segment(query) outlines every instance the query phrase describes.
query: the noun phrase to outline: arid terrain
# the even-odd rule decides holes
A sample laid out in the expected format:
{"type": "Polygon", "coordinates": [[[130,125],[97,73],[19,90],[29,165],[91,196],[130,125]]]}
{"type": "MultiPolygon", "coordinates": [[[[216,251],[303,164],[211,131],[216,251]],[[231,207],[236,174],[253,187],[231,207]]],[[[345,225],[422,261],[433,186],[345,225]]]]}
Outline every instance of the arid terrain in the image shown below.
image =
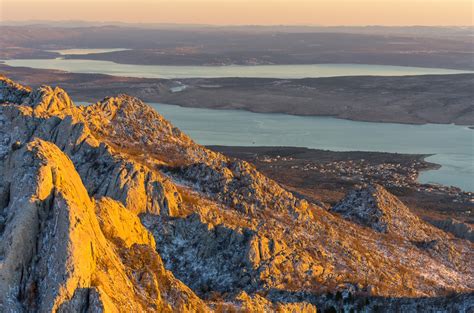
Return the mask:
{"type": "Polygon", "coordinates": [[[372,183],[381,184],[405,203],[418,215],[425,220],[438,225],[453,220],[459,222],[459,228],[467,230],[459,233],[460,236],[474,240],[474,194],[456,188],[437,185],[423,184],[418,183],[416,179],[421,171],[436,168],[437,165],[424,161],[424,155],[413,155],[371,152],[339,152],[289,147],[254,147],[210,146],[211,149],[222,153],[230,157],[234,157],[250,162],[266,175],[278,182],[287,189],[309,201],[326,203],[333,206],[339,201],[352,189],[361,184],[372,183]]]}
{"type": "Polygon", "coordinates": [[[52,58],[60,55],[46,50],[74,48],[126,48],[130,50],[96,54],[67,56],[73,58],[105,60],[128,64],[195,65],[219,65],[242,64],[246,65],[267,64],[295,64],[340,63],[375,64],[462,69],[474,69],[472,58],[472,28],[466,27],[286,27],[240,27],[172,26],[166,27],[114,25],[65,27],[60,25],[26,25],[24,26],[0,26],[0,59],[11,58],[52,58]]]}
{"type": "MultiPolygon", "coordinates": [[[[418,183],[419,172],[440,167],[424,160],[428,155],[352,151],[342,152],[290,147],[201,146],[145,102],[202,108],[313,116],[329,116],[358,121],[417,124],[431,123],[474,126],[474,74],[394,76],[362,76],[292,79],[262,78],[209,78],[149,79],[9,66],[0,62],[0,312],[258,312],[454,312],[471,313],[474,307],[474,194],[455,187],[418,183]]],[[[117,73],[116,64],[194,66],[342,64],[387,65],[474,71],[472,27],[384,27],[228,26],[70,22],[0,23],[0,59],[64,59],[112,61],[113,73],[117,73]],[[86,54],[59,54],[62,49],[116,49],[86,54]]]]}
{"type": "Polygon", "coordinates": [[[76,101],[96,102],[106,96],[126,93],[140,98],[145,101],[215,109],[240,109],[254,112],[277,113],[285,113],[297,115],[310,115],[333,116],[341,118],[362,121],[408,123],[414,124],[435,123],[453,123],[463,125],[474,125],[473,87],[474,74],[413,76],[399,77],[342,77],[284,80],[276,79],[228,78],[169,80],[120,77],[96,74],[76,74],[59,71],[12,67],[0,64],[0,71],[20,82],[34,86],[43,84],[60,85],[67,89],[76,101]],[[173,92],[171,88],[186,85],[185,89],[179,92],[173,92]]]}
{"type": "MultiPolygon", "coordinates": [[[[278,64],[318,64],[337,63],[408,66],[468,70],[474,70],[472,35],[472,27],[323,27],[275,26],[271,27],[243,26],[214,27],[202,25],[167,25],[78,23],[74,24],[57,22],[50,25],[39,23],[35,25],[0,25],[0,59],[51,59],[59,57],[75,59],[102,60],[125,64],[160,65],[212,65],[216,66],[278,64]],[[51,50],[75,48],[127,48],[123,51],[62,55],[51,50]]],[[[419,124],[430,123],[452,123],[470,126],[474,124],[473,88],[474,74],[391,77],[376,76],[299,79],[268,79],[234,78],[167,80],[118,77],[95,74],[76,74],[57,71],[10,67],[0,64],[0,71],[18,81],[34,86],[45,84],[64,86],[77,101],[97,101],[106,96],[127,93],[149,102],[159,102],[183,106],[219,109],[241,109],[256,112],[330,116],[361,121],[389,122],[419,124]],[[175,87],[183,88],[177,93],[175,87]]]]}
{"type": "MultiPolygon", "coordinates": [[[[469,312],[474,305],[474,243],[424,221],[395,195],[379,183],[368,181],[340,196],[341,188],[320,196],[308,190],[283,163],[293,161],[294,171],[317,155],[319,160],[330,159],[337,163],[366,158],[369,167],[383,164],[389,172],[388,159],[400,164],[400,171],[391,172],[386,183],[408,183],[418,170],[431,166],[416,156],[334,154],[307,150],[257,150],[257,167],[248,162],[232,158],[199,145],[139,99],[124,94],[105,98],[87,107],[75,105],[65,90],[45,85],[31,89],[2,76],[0,86],[0,310],[7,312],[255,312],[378,311],[391,312],[440,311],[469,312]],[[280,166],[282,178],[272,179],[272,169],[260,163],[280,166]]],[[[340,170],[340,165],[311,164],[319,173],[340,170]]],[[[366,170],[357,167],[341,166],[350,170],[366,170]]],[[[245,158],[245,149],[235,149],[245,158]]],[[[378,177],[367,172],[365,177],[378,177]]]]}

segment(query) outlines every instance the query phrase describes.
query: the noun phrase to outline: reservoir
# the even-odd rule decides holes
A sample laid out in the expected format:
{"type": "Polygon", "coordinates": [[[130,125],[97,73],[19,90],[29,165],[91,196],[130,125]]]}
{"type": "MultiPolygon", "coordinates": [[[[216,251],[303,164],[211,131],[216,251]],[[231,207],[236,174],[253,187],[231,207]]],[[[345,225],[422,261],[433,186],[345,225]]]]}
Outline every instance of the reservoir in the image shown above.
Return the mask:
{"type": "MultiPolygon", "coordinates": [[[[157,111],[190,136],[198,143],[204,145],[265,146],[289,146],[340,151],[371,151],[414,154],[434,154],[425,160],[442,165],[441,169],[422,172],[419,178],[420,182],[457,186],[466,191],[474,191],[474,130],[464,126],[436,124],[414,125],[364,122],[344,120],[330,117],[298,116],[283,114],[265,114],[234,110],[217,110],[179,107],[175,105],[151,104],[157,111]]],[[[21,59],[4,61],[6,65],[59,70],[78,73],[97,73],[124,76],[154,78],[227,77],[297,78],[312,77],[356,76],[362,75],[390,76],[471,73],[466,71],[442,69],[354,64],[273,65],[251,66],[168,66],[119,64],[107,61],[59,59],[21,59]]],[[[62,54],[80,54],[98,52],[94,49],[58,50],[62,54]]]]}
{"type": "Polygon", "coordinates": [[[418,180],[423,183],[436,183],[451,186],[456,186],[466,191],[474,191],[474,130],[464,126],[437,124],[413,125],[351,121],[329,117],[301,116],[282,114],[266,114],[235,110],[218,110],[195,108],[186,108],[174,105],[158,104],[150,104],[162,115],[200,144],[205,145],[249,146],[283,146],[304,147],[337,151],[371,151],[414,154],[435,154],[425,159],[443,166],[439,169],[422,172],[418,180]]]}
{"type": "MultiPolygon", "coordinates": [[[[53,69],[76,73],[95,73],[130,77],[176,79],[189,78],[247,77],[252,78],[271,78],[290,79],[347,76],[395,76],[418,75],[451,74],[473,73],[469,71],[446,69],[377,65],[357,64],[318,64],[296,65],[256,65],[250,66],[240,65],[218,66],[177,66],[120,64],[108,61],[68,59],[59,58],[55,59],[19,59],[3,60],[4,64],[17,67],[27,67],[41,69],[53,69]]],[[[73,54],[79,54],[76,50],[73,54]]]]}

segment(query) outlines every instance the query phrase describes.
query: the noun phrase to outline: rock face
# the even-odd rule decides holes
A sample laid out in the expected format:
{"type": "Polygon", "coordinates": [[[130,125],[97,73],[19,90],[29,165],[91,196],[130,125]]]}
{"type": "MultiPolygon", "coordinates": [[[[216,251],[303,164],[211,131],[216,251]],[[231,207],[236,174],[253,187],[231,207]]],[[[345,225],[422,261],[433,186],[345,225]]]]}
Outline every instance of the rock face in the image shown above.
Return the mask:
{"type": "Polygon", "coordinates": [[[397,235],[402,238],[414,241],[422,241],[438,239],[445,237],[445,234],[430,225],[425,223],[411,212],[402,202],[379,185],[370,185],[351,192],[342,200],[332,208],[333,212],[341,214],[344,218],[363,226],[371,228],[376,231],[382,233],[389,233],[393,235],[397,235]]]}
{"type": "Polygon", "coordinates": [[[172,274],[166,271],[160,257],[156,252],[154,239],[141,224],[138,217],[118,202],[109,198],[91,199],[72,163],[54,144],[35,139],[12,154],[4,181],[10,188],[9,204],[2,212],[7,220],[1,241],[2,267],[0,273],[0,292],[5,311],[14,312],[25,310],[70,312],[91,311],[117,312],[122,310],[132,312],[186,310],[207,311],[206,305],[188,288],[174,278],[172,274]]]}
{"type": "Polygon", "coordinates": [[[474,228],[472,225],[464,223],[454,219],[448,219],[446,220],[430,220],[429,222],[439,228],[447,232],[451,233],[455,236],[459,238],[466,239],[474,243],[474,228]]]}
{"type": "MultiPolygon", "coordinates": [[[[203,312],[207,311],[294,312],[312,312],[332,306],[348,309],[389,302],[395,311],[408,300],[415,308],[419,297],[442,297],[449,293],[471,293],[474,288],[473,261],[473,242],[455,238],[421,221],[395,197],[378,185],[352,192],[330,212],[298,198],[258,172],[250,163],[231,159],[198,145],[140,100],[125,95],[109,98],[87,107],[76,107],[63,89],[44,86],[34,91],[1,77],[0,91],[0,312],[203,312]],[[329,300],[328,295],[337,291],[363,302],[329,300]]],[[[456,298],[456,309],[467,308],[473,298],[466,296],[456,298]]],[[[437,307],[449,304],[451,300],[434,302],[437,307]]]]}
{"type": "Polygon", "coordinates": [[[31,92],[31,88],[26,87],[12,81],[8,79],[2,77],[0,81],[0,102],[6,102],[21,103],[29,96],[31,92]]]}

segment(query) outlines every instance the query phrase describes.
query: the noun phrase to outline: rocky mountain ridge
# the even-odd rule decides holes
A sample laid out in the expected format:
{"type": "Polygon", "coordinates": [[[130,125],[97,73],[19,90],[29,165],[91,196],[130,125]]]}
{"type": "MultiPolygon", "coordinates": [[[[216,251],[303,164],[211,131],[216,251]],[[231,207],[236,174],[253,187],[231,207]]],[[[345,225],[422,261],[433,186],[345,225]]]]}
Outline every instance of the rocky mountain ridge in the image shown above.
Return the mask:
{"type": "MultiPolygon", "coordinates": [[[[0,258],[0,305],[6,312],[47,311],[73,312],[84,310],[93,312],[192,311],[308,311],[325,308],[330,294],[339,291],[361,299],[401,299],[423,297],[444,296],[451,293],[472,293],[474,286],[472,242],[457,239],[418,219],[395,197],[379,186],[370,186],[349,196],[329,212],[317,205],[298,198],[258,172],[251,164],[229,158],[198,145],[140,100],[124,95],[108,98],[87,107],[76,107],[64,90],[45,86],[32,90],[2,77],[0,81],[0,258]]],[[[461,298],[460,308],[469,306],[472,296],[461,298]]],[[[361,303],[344,303],[347,310],[361,303]]]]}
{"type": "Polygon", "coordinates": [[[418,241],[420,242],[432,240],[441,240],[446,235],[426,223],[412,213],[402,202],[379,185],[370,185],[353,191],[331,209],[332,212],[341,214],[344,218],[359,224],[363,226],[371,228],[380,233],[389,233],[414,242],[418,241]]]}

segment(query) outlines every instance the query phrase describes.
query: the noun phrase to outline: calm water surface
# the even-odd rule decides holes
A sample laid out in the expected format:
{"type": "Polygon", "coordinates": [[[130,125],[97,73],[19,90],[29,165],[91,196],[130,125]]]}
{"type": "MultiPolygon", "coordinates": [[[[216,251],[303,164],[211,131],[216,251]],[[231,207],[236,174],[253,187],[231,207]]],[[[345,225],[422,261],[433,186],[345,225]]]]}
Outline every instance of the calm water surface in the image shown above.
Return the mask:
{"type": "MultiPolygon", "coordinates": [[[[438,170],[423,172],[418,179],[422,182],[430,182],[456,186],[468,191],[474,191],[474,131],[462,126],[429,124],[425,125],[409,125],[385,123],[374,123],[350,121],[327,117],[305,117],[282,114],[264,114],[233,110],[217,110],[190,108],[161,104],[152,104],[158,111],[199,143],[205,145],[278,146],[290,146],[332,150],[337,151],[372,151],[419,154],[436,154],[426,159],[443,166],[438,170]]],[[[466,71],[426,68],[373,65],[341,64],[289,65],[247,66],[169,66],[117,64],[109,61],[79,60],[58,59],[39,59],[5,60],[6,65],[61,70],[79,73],[98,73],[123,76],[155,78],[226,77],[296,78],[370,75],[389,76],[470,73],[466,71]]],[[[72,49],[56,51],[62,54],[83,54],[116,51],[125,49],[72,49]]]]}
{"type": "Polygon", "coordinates": [[[286,79],[346,76],[363,76],[367,75],[382,76],[396,76],[415,75],[472,73],[467,71],[444,69],[391,66],[379,65],[349,64],[321,64],[299,65],[273,65],[241,66],[237,65],[225,66],[173,66],[120,64],[108,61],[90,60],[59,59],[15,59],[3,61],[6,65],[24,67],[61,70],[76,73],[96,73],[130,77],[155,78],[193,78],[239,77],[262,78],[277,78],[286,79]]]}
{"type": "Polygon", "coordinates": [[[62,55],[82,55],[94,53],[104,53],[129,50],[131,49],[119,48],[112,48],[110,49],[71,49],[51,50],[47,50],[51,52],[56,52],[62,55]]]}
{"type": "Polygon", "coordinates": [[[200,144],[207,145],[266,146],[287,146],[304,147],[337,151],[373,151],[418,154],[437,154],[426,159],[442,165],[441,169],[424,172],[420,175],[419,181],[457,186],[467,191],[474,191],[474,130],[462,126],[434,124],[420,125],[409,125],[389,123],[378,123],[351,121],[328,117],[305,117],[282,114],[265,114],[234,110],[216,110],[192,108],[185,108],[173,105],[159,104],[151,104],[156,110],[200,144]]]}

